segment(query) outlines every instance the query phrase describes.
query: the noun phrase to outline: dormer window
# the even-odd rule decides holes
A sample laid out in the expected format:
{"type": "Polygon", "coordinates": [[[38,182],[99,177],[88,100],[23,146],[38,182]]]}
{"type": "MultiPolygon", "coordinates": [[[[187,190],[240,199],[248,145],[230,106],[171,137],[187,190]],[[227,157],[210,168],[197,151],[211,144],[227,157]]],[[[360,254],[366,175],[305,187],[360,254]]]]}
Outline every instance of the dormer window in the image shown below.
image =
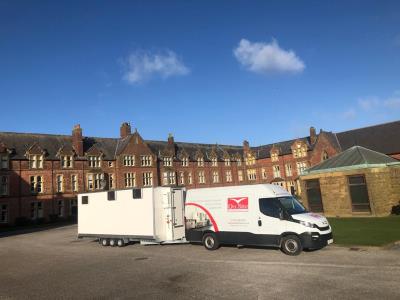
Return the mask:
{"type": "Polygon", "coordinates": [[[135,164],[135,156],[131,155],[124,155],[123,158],[123,165],[126,166],[134,166],[135,164]]]}
{"type": "Polygon", "coordinates": [[[43,168],[43,155],[29,155],[30,167],[32,169],[43,168]]]}
{"type": "Polygon", "coordinates": [[[279,160],[278,153],[279,152],[272,152],[271,155],[271,161],[274,162],[278,161],[279,160]]]}
{"type": "Polygon", "coordinates": [[[9,167],[9,156],[6,154],[0,154],[0,169],[8,169],[9,167]]]}
{"type": "Polygon", "coordinates": [[[73,159],[71,155],[62,155],[61,158],[61,164],[62,168],[72,168],[73,166],[73,159]]]}
{"type": "Polygon", "coordinates": [[[189,161],[188,157],[183,157],[182,160],[182,165],[183,167],[187,167],[189,165],[189,161]]]}
{"type": "Polygon", "coordinates": [[[299,158],[308,156],[307,155],[307,149],[306,145],[304,145],[300,143],[299,143],[292,149],[294,158],[299,158]]]}
{"type": "Polygon", "coordinates": [[[213,167],[217,167],[218,165],[218,161],[216,157],[212,158],[211,162],[212,160],[212,165],[213,167]]]}
{"type": "Polygon", "coordinates": [[[329,157],[328,153],[326,151],[325,150],[322,155],[322,161],[324,161],[328,159],[329,157]]]}
{"type": "Polygon", "coordinates": [[[246,165],[251,166],[251,165],[255,165],[255,157],[249,154],[246,158],[246,165]]]}
{"type": "Polygon", "coordinates": [[[202,157],[198,157],[197,162],[198,167],[203,167],[204,165],[204,158],[202,157]]]}
{"type": "Polygon", "coordinates": [[[171,167],[172,165],[172,157],[164,157],[163,160],[163,165],[167,167],[171,167]]]}
{"type": "Polygon", "coordinates": [[[227,158],[223,161],[225,162],[225,166],[230,166],[231,164],[231,162],[229,158],[227,158]]]}
{"type": "Polygon", "coordinates": [[[97,168],[101,167],[101,160],[100,156],[88,156],[88,159],[89,167],[93,168],[97,168]]]}

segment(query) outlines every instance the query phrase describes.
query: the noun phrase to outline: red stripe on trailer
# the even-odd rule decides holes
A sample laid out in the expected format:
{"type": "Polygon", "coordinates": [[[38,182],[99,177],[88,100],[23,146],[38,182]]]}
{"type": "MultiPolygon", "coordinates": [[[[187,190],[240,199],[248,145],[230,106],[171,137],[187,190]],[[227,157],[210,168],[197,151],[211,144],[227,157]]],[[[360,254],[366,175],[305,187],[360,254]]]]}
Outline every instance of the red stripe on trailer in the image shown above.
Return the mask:
{"type": "Polygon", "coordinates": [[[215,232],[218,232],[219,230],[217,224],[215,220],[209,211],[204,207],[196,203],[187,203],[184,205],[189,206],[195,206],[199,208],[205,212],[209,218],[214,228],[215,232]]]}

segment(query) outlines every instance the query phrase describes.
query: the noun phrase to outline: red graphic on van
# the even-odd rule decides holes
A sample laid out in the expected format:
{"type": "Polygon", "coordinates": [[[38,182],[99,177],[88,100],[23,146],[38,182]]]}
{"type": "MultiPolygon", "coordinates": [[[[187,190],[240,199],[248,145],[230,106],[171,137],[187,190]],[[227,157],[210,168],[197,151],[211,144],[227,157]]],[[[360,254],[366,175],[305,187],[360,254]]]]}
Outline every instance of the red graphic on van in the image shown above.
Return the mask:
{"type": "Polygon", "coordinates": [[[228,198],[228,203],[227,201],[228,207],[228,211],[247,211],[248,209],[248,197],[235,197],[233,198],[228,198]]]}

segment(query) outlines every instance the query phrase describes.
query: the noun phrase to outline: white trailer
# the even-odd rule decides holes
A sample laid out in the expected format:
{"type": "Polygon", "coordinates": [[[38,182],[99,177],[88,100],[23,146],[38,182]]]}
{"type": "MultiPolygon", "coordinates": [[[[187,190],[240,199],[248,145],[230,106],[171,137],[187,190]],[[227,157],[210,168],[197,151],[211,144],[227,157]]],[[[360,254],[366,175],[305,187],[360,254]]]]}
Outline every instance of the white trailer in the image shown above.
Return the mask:
{"type": "Polygon", "coordinates": [[[160,187],[150,188],[116,190],[112,191],[93,192],[78,195],[78,238],[89,237],[98,238],[101,245],[122,246],[131,241],[139,241],[142,243],[173,243],[186,242],[185,238],[184,215],[184,189],[180,188],[160,187]]]}

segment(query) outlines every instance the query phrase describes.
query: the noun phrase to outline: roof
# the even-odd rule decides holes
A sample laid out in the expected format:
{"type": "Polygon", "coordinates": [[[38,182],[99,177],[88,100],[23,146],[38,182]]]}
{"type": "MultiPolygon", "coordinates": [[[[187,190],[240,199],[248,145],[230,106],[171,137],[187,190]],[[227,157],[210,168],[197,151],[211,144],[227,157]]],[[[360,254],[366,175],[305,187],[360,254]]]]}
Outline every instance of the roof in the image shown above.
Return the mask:
{"type": "Polygon", "coordinates": [[[306,173],[311,173],[330,172],[334,171],[360,168],[377,167],[385,166],[393,164],[400,164],[400,162],[393,158],[384,154],[359,146],[354,146],[331,158],[324,161],[319,164],[312,167],[308,169],[306,173]]]}
{"type": "Polygon", "coordinates": [[[393,122],[387,123],[351,130],[342,132],[336,134],[342,149],[344,150],[348,149],[353,146],[357,145],[383,153],[388,154],[400,153],[400,121],[393,122]]]}

